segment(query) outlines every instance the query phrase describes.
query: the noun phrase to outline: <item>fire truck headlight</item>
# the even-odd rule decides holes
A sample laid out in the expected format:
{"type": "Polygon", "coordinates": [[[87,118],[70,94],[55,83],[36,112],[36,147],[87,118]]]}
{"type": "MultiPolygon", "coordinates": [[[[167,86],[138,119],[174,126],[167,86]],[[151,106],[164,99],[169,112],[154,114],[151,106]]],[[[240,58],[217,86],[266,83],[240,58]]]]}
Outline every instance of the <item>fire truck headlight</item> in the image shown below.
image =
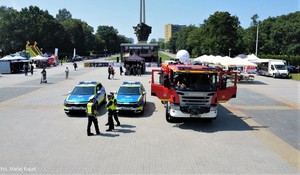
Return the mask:
{"type": "Polygon", "coordinates": [[[180,106],[178,105],[171,104],[170,107],[171,109],[176,110],[180,110],[180,106]]]}
{"type": "Polygon", "coordinates": [[[217,106],[211,106],[210,111],[217,111],[217,106]]]}

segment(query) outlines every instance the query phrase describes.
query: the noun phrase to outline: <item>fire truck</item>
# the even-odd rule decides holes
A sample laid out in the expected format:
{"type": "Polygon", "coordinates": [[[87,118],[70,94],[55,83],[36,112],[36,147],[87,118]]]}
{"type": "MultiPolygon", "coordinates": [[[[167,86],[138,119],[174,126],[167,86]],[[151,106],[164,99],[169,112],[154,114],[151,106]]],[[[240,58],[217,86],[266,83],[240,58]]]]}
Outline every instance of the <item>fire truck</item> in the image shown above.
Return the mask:
{"type": "Polygon", "coordinates": [[[181,122],[189,118],[201,118],[210,121],[217,118],[217,104],[226,102],[232,98],[236,98],[237,88],[236,84],[237,80],[237,72],[224,72],[223,70],[216,68],[207,66],[176,63],[163,63],[160,69],[152,69],[151,91],[151,95],[158,97],[165,106],[166,110],[165,115],[167,122],[174,123],[181,122]]]}

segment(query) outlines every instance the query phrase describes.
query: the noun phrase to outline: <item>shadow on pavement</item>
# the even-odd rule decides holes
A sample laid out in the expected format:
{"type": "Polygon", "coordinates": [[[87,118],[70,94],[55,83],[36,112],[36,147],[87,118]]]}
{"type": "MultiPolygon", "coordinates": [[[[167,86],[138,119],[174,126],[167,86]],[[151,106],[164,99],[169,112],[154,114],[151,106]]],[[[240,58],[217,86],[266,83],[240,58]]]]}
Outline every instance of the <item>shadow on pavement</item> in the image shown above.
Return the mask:
{"type": "Polygon", "coordinates": [[[248,119],[250,118],[240,117],[235,115],[227,109],[225,108],[221,105],[219,105],[218,108],[218,115],[217,119],[212,121],[213,122],[208,122],[204,120],[198,119],[186,120],[185,122],[174,125],[173,127],[177,127],[181,129],[198,131],[199,132],[203,132],[212,133],[222,131],[246,131],[255,130],[259,128],[269,128],[266,126],[253,126],[251,127],[243,121],[248,119]]]}
{"type": "Polygon", "coordinates": [[[242,84],[253,85],[269,85],[265,83],[260,81],[254,80],[252,81],[239,81],[238,84],[242,84]]]}
{"type": "Polygon", "coordinates": [[[123,111],[119,112],[119,117],[127,117],[131,118],[132,117],[137,118],[150,117],[152,116],[154,111],[155,111],[156,107],[155,108],[155,103],[151,102],[147,102],[145,106],[144,112],[143,114],[139,113],[135,113],[131,111],[123,111]]]}

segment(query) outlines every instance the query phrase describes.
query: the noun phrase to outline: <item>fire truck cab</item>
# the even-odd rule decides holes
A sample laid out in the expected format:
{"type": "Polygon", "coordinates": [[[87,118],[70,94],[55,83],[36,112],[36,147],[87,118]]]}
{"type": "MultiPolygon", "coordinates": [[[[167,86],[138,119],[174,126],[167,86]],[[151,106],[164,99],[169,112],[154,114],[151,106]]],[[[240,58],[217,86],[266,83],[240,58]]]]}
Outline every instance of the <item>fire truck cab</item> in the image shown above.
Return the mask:
{"type": "Polygon", "coordinates": [[[187,118],[203,118],[209,121],[217,118],[217,104],[221,102],[226,102],[232,98],[236,97],[237,88],[236,84],[237,78],[237,73],[233,72],[225,72],[216,68],[201,65],[197,65],[174,63],[168,64],[162,64],[161,69],[156,69],[152,70],[151,91],[151,95],[158,97],[165,106],[166,110],[165,114],[167,122],[174,123],[180,122],[187,118]]]}

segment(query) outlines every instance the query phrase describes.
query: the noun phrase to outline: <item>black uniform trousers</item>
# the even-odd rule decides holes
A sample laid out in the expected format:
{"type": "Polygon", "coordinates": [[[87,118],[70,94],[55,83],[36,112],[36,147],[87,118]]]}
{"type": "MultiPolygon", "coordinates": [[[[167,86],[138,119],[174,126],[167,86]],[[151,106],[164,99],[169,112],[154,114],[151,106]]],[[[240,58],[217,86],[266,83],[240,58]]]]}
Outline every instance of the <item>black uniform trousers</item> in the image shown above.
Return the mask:
{"type": "Polygon", "coordinates": [[[94,124],[95,130],[98,135],[100,133],[98,123],[97,117],[93,115],[88,115],[88,119],[87,132],[89,134],[91,134],[91,128],[92,122],[94,124]]]}
{"type": "MultiPolygon", "coordinates": [[[[111,119],[114,119],[116,121],[117,125],[121,125],[120,124],[118,117],[118,114],[116,110],[114,110],[110,112],[113,118],[111,119]]],[[[109,123],[109,116],[108,118],[108,125],[109,123]]],[[[112,123],[114,124],[113,120],[112,123]]]]}
{"type": "Polygon", "coordinates": [[[113,114],[112,110],[109,110],[108,113],[108,120],[109,128],[107,129],[112,130],[114,129],[113,115],[113,114]]]}

